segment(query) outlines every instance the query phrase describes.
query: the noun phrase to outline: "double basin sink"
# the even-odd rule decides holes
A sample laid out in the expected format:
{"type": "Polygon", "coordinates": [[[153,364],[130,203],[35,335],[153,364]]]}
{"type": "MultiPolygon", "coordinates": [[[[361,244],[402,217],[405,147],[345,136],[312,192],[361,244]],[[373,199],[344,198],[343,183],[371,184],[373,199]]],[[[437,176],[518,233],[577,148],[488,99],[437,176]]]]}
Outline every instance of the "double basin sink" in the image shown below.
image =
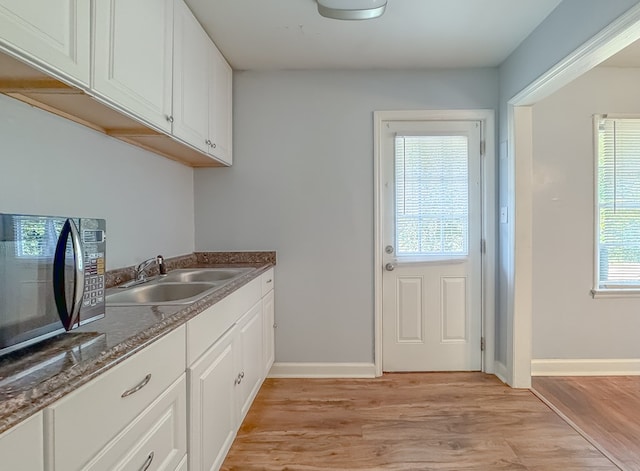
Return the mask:
{"type": "Polygon", "coordinates": [[[249,272],[256,269],[251,267],[239,267],[237,268],[213,268],[179,269],[171,271],[166,275],[153,278],[146,282],[127,288],[112,288],[106,292],[106,305],[111,306],[154,305],[186,305],[204,297],[249,272]]]}

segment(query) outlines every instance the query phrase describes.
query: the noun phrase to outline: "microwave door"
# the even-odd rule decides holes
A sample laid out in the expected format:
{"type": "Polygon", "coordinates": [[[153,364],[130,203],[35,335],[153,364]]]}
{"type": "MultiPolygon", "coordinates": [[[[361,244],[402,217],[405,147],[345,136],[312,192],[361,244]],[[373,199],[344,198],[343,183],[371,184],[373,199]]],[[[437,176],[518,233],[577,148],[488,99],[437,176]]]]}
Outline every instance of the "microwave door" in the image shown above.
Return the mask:
{"type": "Polygon", "coordinates": [[[84,289],[84,268],[83,255],[80,237],[76,224],[72,219],[66,219],[56,245],[53,267],[53,289],[55,301],[59,316],[65,330],[70,331],[75,324],[79,322],[79,317],[84,289]]]}

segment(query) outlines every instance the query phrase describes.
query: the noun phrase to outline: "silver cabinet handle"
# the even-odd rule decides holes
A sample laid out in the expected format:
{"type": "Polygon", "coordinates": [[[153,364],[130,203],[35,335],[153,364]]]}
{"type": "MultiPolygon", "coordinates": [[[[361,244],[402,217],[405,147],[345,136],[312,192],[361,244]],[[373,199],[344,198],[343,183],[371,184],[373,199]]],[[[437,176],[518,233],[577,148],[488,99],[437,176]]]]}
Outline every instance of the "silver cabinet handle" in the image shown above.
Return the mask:
{"type": "Polygon", "coordinates": [[[140,471],[147,471],[151,464],[154,458],[154,452],[152,451],[148,456],[143,465],[140,469],[140,471]]]}
{"type": "Polygon", "coordinates": [[[214,143],[211,144],[214,149],[216,148],[216,144],[214,143]]]}
{"type": "Polygon", "coordinates": [[[385,269],[388,271],[393,271],[395,269],[395,265],[392,263],[388,263],[385,265],[385,269]]]}
{"type": "Polygon", "coordinates": [[[268,279],[266,282],[267,284],[272,282],[272,279],[268,279]]]}
{"type": "Polygon", "coordinates": [[[207,146],[211,146],[212,144],[210,140],[208,138],[205,142],[205,143],[207,146]]]}
{"type": "Polygon", "coordinates": [[[150,380],[152,375],[148,373],[145,377],[139,384],[132,388],[122,393],[121,397],[124,398],[131,395],[135,393],[144,387],[148,384],[150,380]]]}
{"type": "Polygon", "coordinates": [[[244,377],[244,372],[243,370],[240,374],[239,372],[234,382],[234,385],[239,385],[244,377]]]}
{"type": "Polygon", "coordinates": [[[173,123],[174,121],[174,120],[173,116],[169,115],[168,116],[167,114],[166,119],[169,123],[173,123]]]}

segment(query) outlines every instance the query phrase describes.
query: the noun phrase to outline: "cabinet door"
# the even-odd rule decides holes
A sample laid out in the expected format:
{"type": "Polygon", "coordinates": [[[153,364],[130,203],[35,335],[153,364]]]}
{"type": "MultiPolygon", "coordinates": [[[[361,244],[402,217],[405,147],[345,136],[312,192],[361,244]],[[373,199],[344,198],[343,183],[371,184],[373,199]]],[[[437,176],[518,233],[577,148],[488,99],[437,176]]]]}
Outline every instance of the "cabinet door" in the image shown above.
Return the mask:
{"type": "Polygon", "coordinates": [[[187,6],[182,0],[176,0],[174,12],[174,69],[173,79],[174,83],[173,102],[173,135],[205,152],[209,151],[208,139],[208,125],[209,113],[208,109],[209,75],[209,58],[213,44],[187,6]]]}
{"type": "Polygon", "coordinates": [[[274,362],[275,352],[275,316],[274,295],[274,291],[270,290],[265,296],[262,301],[263,311],[263,351],[264,373],[265,378],[268,374],[270,369],[274,362]]]}
{"type": "Polygon", "coordinates": [[[250,311],[239,321],[240,334],[239,339],[241,351],[241,363],[242,367],[240,373],[241,383],[239,417],[240,423],[246,415],[262,383],[264,370],[262,341],[263,337],[262,306],[261,301],[252,307],[250,311]]]}
{"type": "Polygon", "coordinates": [[[38,471],[42,471],[44,467],[43,460],[43,424],[42,413],[38,413],[2,434],[0,434],[0,468],[4,470],[38,471]]]}
{"type": "Polygon", "coordinates": [[[92,86],[99,96],[167,132],[171,131],[172,82],[173,28],[173,0],[105,0],[94,2],[94,74],[92,86]]]}
{"type": "Polygon", "coordinates": [[[230,165],[232,164],[232,70],[226,60],[214,45],[211,50],[210,69],[209,114],[209,127],[210,153],[218,159],[230,165]]]}
{"type": "Polygon", "coordinates": [[[90,71],[90,0],[0,0],[0,44],[18,57],[37,65],[59,77],[84,86],[88,88],[90,71]]]}
{"type": "Polygon", "coordinates": [[[188,470],[187,463],[187,457],[186,455],[177,467],[176,467],[175,471],[186,471],[188,470]]]}
{"type": "Polygon", "coordinates": [[[187,370],[190,389],[189,413],[190,421],[190,439],[188,453],[189,471],[209,471],[219,469],[233,441],[238,425],[235,400],[237,386],[236,361],[234,357],[234,338],[238,331],[234,328],[227,333],[187,370]]]}

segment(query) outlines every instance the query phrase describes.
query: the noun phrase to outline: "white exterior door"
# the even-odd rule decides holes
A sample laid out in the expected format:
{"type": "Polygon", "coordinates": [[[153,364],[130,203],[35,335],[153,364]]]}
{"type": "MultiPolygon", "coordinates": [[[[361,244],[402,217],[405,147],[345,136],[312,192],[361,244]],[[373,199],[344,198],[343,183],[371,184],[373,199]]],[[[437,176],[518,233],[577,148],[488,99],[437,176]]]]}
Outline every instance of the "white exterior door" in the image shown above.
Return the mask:
{"type": "Polygon", "coordinates": [[[481,249],[482,218],[481,159],[481,121],[388,121],[382,123],[382,155],[381,182],[383,242],[383,269],[382,316],[382,371],[465,371],[481,369],[482,268],[481,249]]]}

